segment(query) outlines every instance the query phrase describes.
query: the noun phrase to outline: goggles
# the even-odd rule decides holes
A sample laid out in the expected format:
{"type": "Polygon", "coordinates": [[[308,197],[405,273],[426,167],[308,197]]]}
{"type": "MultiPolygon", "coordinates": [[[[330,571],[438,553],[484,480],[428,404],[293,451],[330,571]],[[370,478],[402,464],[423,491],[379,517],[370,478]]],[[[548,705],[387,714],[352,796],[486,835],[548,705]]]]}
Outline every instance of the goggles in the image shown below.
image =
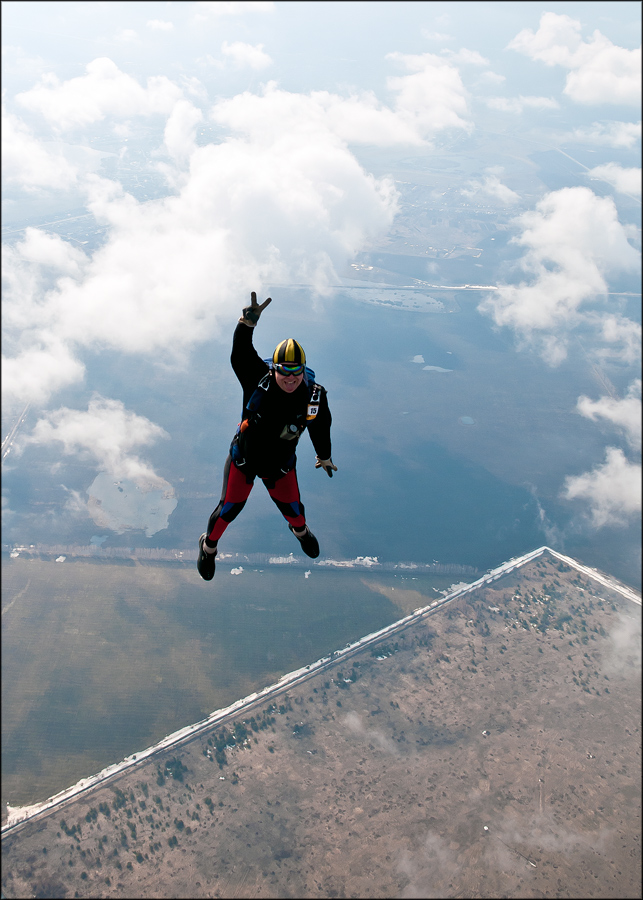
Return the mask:
{"type": "Polygon", "coordinates": [[[286,376],[290,375],[295,376],[302,374],[304,370],[304,366],[300,365],[292,365],[274,364],[274,368],[276,372],[282,375],[286,376]]]}

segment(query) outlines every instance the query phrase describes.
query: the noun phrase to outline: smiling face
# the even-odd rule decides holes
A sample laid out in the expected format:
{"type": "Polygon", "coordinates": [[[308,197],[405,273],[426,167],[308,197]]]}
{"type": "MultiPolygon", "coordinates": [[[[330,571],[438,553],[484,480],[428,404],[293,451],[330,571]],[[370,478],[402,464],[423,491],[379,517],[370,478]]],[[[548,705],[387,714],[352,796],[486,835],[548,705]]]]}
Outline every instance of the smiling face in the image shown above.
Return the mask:
{"type": "Polygon", "coordinates": [[[303,381],[303,372],[297,375],[294,375],[290,373],[285,374],[275,371],[275,381],[280,388],[287,393],[294,393],[303,381]]]}

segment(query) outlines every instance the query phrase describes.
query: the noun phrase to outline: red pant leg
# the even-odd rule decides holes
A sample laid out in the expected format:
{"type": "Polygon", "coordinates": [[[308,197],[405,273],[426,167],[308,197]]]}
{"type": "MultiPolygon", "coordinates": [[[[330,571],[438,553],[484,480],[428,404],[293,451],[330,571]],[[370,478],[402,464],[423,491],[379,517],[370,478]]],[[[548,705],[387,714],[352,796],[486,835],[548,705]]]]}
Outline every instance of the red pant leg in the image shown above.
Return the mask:
{"type": "Polygon", "coordinates": [[[242,510],[253,487],[254,481],[253,476],[249,479],[234,463],[229,456],[225,463],[222,494],[219,504],[210,517],[207,530],[207,539],[214,544],[222,535],[227,527],[242,510]]]}
{"type": "Polygon", "coordinates": [[[287,474],[273,482],[269,487],[264,478],[264,482],[271,497],[288,523],[298,530],[306,525],[304,505],[301,503],[296,471],[293,467],[287,474]]]}

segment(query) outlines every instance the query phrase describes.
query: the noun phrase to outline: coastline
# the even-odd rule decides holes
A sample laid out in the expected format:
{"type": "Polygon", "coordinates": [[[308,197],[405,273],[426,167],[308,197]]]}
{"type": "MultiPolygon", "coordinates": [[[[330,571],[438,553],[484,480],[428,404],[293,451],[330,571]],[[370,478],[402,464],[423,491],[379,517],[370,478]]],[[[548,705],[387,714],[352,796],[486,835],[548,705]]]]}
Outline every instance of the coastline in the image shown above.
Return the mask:
{"type": "Polygon", "coordinates": [[[140,765],[159,753],[182,744],[200,734],[224,723],[241,713],[246,713],[253,707],[294,687],[343,658],[347,658],[365,648],[399,632],[433,614],[449,603],[495,581],[547,553],[562,562],[640,606],[641,598],[636,592],[612,578],[546,546],[542,546],[534,551],[509,560],[471,583],[458,586],[455,590],[389,625],[358,640],[312,663],[283,675],[277,682],[236,701],[227,707],[214,711],[207,717],[166,736],[163,740],[114,764],[54,795],[41,803],[23,807],[7,807],[7,819],[0,830],[2,838],[16,832],[22,826],[36,819],[45,817],[86,792],[119,776],[129,769],[140,765]]]}

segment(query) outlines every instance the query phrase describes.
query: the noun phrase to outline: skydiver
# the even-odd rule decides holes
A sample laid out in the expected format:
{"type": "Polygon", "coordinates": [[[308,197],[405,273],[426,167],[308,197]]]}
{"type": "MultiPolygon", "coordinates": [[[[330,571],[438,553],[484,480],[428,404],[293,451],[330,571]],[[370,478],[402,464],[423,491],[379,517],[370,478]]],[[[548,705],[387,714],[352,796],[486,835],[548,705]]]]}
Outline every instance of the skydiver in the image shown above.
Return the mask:
{"type": "Polygon", "coordinates": [[[197,569],[203,579],[209,581],[214,575],[218,542],[227,527],[243,509],[258,475],[308,557],[317,558],[320,552],[318,541],[306,524],[304,506],[300,499],[296,470],[296,447],[300,437],[307,428],[316,453],[315,468],[322,468],[330,478],[337,467],[332,463],[330,434],[331,418],[325,387],[315,383],[313,371],[306,367],[305,351],[295,339],[287,338],[276,347],[271,360],[262,360],[253,346],[253,332],[261,314],[271,301],[270,296],[261,304],[257,304],[256,293],[251,292],[251,305],[244,307],[234,332],[230,363],[243,389],[243,411],[224,466],[223,484],[220,502],[211,515],[205,532],[200,536],[197,569]]]}

